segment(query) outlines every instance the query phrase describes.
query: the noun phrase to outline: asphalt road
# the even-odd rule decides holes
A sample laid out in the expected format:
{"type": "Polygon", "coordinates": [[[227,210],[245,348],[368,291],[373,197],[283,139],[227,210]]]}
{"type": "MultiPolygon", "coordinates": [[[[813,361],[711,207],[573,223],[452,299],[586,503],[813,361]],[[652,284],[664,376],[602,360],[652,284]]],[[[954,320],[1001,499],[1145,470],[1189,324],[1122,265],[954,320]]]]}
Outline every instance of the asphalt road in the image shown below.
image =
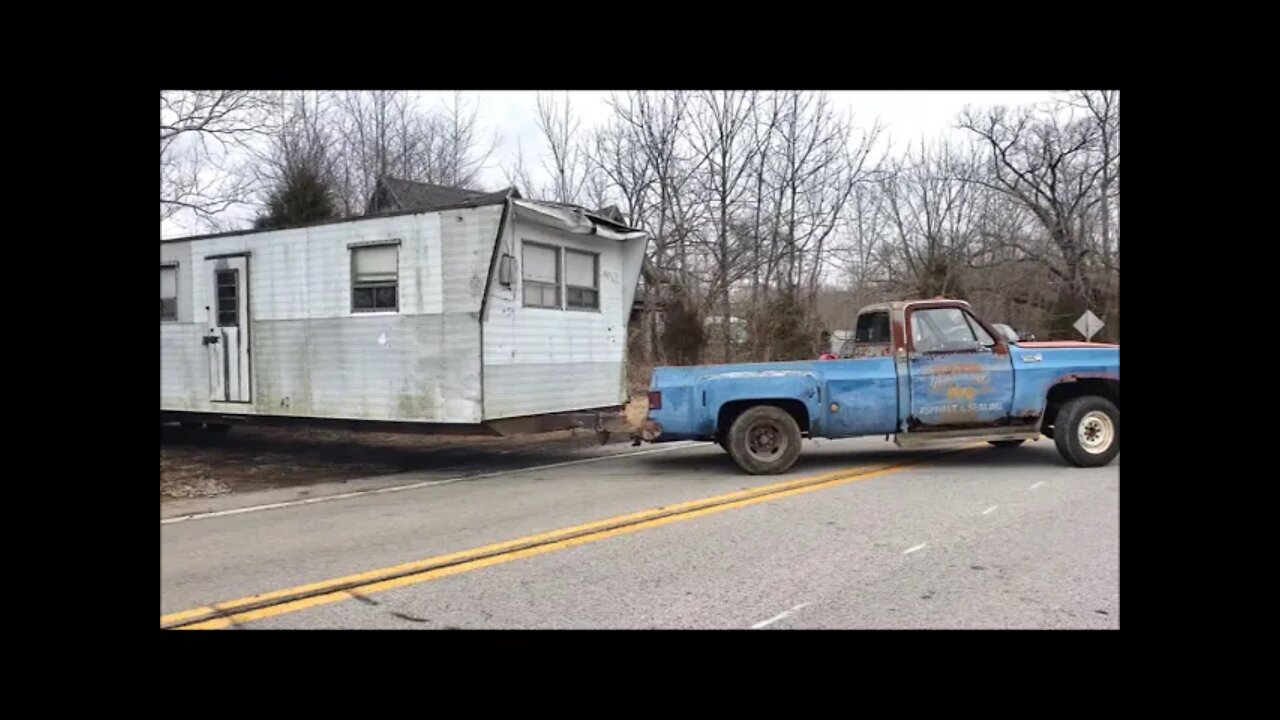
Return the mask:
{"type": "MultiPolygon", "coordinates": [[[[406,629],[475,628],[1119,628],[1119,458],[1107,468],[1087,470],[1065,466],[1047,439],[1008,451],[984,446],[955,453],[899,450],[881,439],[807,442],[801,461],[788,476],[746,477],[717,447],[647,447],[633,456],[628,447],[589,461],[457,481],[423,474],[398,480],[418,487],[392,491],[397,481],[357,486],[357,495],[255,510],[253,502],[297,502],[277,496],[242,496],[214,512],[234,512],[162,524],[161,622],[205,617],[210,605],[317,584],[290,602],[217,619],[196,627],[406,629]],[[376,584],[385,568],[442,556],[453,565],[376,584]],[[661,507],[680,515],[646,515],[619,529],[616,517],[661,507]],[[753,497],[742,490],[791,482],[776,495],[753,497]],[[612,523],[562,536],[555,531],[612,519],[612,523]],[[349,592],[322,583],[336,578],[352,579],[349,592]],[[679,506],[708,497],[721,497],[714,506],[679,506]],[[492,547],[507,540],[531,539],[519,548],[492,547]],[[479,547],[487,556],[464,554],[479,547]],[[821,475],[818,484],[798,484],[821,475]]],[[[317,496],[352,490],[317,488],[317,496]]]]}

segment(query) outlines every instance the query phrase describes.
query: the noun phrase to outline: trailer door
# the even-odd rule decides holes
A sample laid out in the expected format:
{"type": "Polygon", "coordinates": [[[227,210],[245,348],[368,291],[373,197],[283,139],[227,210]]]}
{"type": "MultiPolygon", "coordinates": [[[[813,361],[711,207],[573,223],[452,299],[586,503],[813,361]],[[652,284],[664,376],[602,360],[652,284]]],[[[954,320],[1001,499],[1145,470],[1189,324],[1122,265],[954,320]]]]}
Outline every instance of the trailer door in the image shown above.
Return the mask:
{"type": "Polygon", "coordinates": [[[208,358],[211,402],[251,403],[251,383],[248,284],[248,255],[208,257],[208,284],[206,309],[208,330],[203,339],[208,358]]]}

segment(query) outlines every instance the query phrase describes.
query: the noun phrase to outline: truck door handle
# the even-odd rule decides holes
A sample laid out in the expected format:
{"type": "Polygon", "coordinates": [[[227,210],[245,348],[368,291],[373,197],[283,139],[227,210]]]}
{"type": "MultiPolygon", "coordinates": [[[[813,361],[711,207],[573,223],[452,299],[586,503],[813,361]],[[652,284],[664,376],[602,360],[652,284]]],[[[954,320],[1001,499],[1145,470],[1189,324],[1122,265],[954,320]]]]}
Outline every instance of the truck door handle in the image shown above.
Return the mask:
{"type": "Polygon", "coordinates": [[[213,344],[217,344],[220,339],[217,335],[210,334],[202,337],[202,344],[206,346],[213,344]]]}

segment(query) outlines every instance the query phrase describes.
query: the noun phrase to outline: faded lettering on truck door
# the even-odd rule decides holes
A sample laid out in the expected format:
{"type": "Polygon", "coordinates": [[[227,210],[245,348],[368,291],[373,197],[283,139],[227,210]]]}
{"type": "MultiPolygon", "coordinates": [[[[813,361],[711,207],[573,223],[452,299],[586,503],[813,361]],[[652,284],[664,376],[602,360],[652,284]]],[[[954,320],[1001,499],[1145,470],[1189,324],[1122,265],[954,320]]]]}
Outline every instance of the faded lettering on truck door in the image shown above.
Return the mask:
{"type": "Polygon", "coordinates": [[[1010,415],[1014,391],[1012,360],[1007,351],[966,311],[956,307],[923,307],[908,313],[910,393],[909,431],[947,430],[987,427],[1004,424],[1010,415]]]}

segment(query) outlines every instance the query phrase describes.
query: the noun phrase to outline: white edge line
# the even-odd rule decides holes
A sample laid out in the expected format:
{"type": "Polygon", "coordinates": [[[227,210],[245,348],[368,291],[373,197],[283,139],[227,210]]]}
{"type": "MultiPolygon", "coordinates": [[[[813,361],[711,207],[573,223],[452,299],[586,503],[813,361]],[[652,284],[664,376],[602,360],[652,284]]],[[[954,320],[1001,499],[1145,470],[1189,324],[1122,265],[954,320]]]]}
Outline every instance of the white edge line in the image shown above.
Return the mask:
{"type": "Polygon", "coordinates": [[[466,480],[475,480],[507,475],[514,475],[607,460],[667,452],[690,447],[699,444],[692,441],[681,441],[662,447],[593,457],[516,469],[461,476],[437,480],[421,481],[402,485],[353,491],[339,494],[270,503],[266,504],[162,518],[159,524],[164,525],[193,520],[219,517],[340,500],[367,495],[392,493],[450,484],[466,480]]]}
{"type": "Polygon", "coordinates": [[[999,507],[997,506],[992,506],[987,509],[980,514],[985,515],[989,514],[994,511],[999,507]]]}
{"type": "Polygon", "coordinates": [[[903,552],[904,555],[913,553],[922,549],[926,547],[928,543],[923,543],[909,548],[903,552]]]}
{"type": "Polygon", "coordinates": [[[760,629],[774,623],[786,618],[811,604],[806,602],[796,606],[788,610],[782,612],[770,618],[752,625],[750,629],[760,629]]]}
{"type": "Polygon", "coordinates": [[[1032,490],[1034,490],[1041,486],[1045,484],[1045,481],[1038,481],[1029,488],[1032,490]]]}

